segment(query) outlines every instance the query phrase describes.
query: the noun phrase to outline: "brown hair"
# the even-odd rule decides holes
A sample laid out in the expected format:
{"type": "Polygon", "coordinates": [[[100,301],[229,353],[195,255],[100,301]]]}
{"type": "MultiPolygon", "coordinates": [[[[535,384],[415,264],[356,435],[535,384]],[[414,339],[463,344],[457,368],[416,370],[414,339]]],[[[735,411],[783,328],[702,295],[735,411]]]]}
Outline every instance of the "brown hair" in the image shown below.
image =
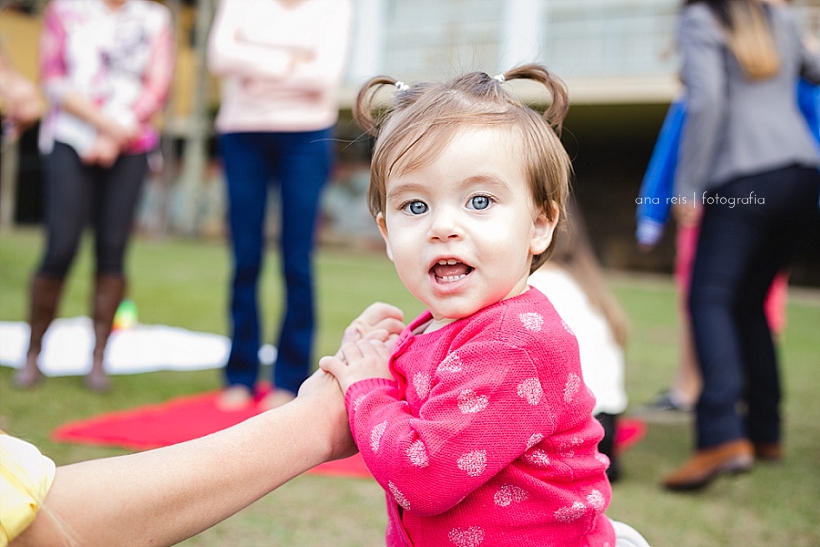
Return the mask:
{"type": "Polygon", "coordinates": [[[687,0],[685,5],[703,2],[707,4],[720,22],[726,35],[727,46],[738,61],[747,77],[753,80],[765,79],[776,74],[780,68],[780,59],[764,8],[759,0],[687,0]]]}
{"type": "MultiPolygon", "coordinates": [[[[509,127],[518,132],[523,144],[522,153],[534,203],[551,220],[562,218],[568,193],[572,164],[559,139],[561,125],[569,107],[567,92],[563,83],[540,65],[531,64],[513,69],[495,78],[481,72],[468,73],[445,83],[417,83],[410,86],[386,76],[375,77],[365,84],[359,92],[353,110],[356,121],[370,135],[377,137],[371,165],[371,179],[368,195],[369,208],[374,218],[383,213],[386,199],[386,182],[389,177],[410,172],[433,161],[458,130],[466,126],[485,125],[509,127]],[[532,80],[545,86],[551,95],[551,103],[542,116],[502,87],[502,82],[516,79],[532,80]],[[391,105],[377,101],[376,94],[384,86],[395,86],[397,90],[391,105]]],[[[544,252],[532,258],[531,272],[535,270],[552,254],[553,242],[544,252]]]]}
{"type": "Polygon", "coordinates": [[[629,331],[629,322],[626,314],[607,284],[599,263],[595,256],[584,220],[575,199],[569,198],[566,208],[567,214],[564,234],[558,241],[550,263],[562,268],[578,283],[593,307],[603,314],[618,345],[624,348],[627,342],[629,331]]]}

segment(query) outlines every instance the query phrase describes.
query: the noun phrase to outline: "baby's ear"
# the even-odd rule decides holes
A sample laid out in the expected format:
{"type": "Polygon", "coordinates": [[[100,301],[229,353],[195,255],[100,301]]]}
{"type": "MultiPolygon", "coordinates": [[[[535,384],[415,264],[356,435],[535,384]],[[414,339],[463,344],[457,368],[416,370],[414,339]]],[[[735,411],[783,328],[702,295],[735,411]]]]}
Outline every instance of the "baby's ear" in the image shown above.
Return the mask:
{"type": "Polygon", "coordinates": [[[386,223],[383,213],[378,213],[376,217],[377,226],[378,226],[380,233],[384,240],[386,245],[386,252],[389,259],[393,262],[393,258],[388,235],[386,223]]]}
{"type": "Polygon", "coordinates": [[[551,204],[552,210],[552,220],[548,217],[546,212],[542,208],[538,211],[533,221],[534,228],[530,248],[530,253],[534,256],[539,255],[547,250],[552,240],[554,232],[559,220],[560,214],[559,209],[556,203],[552,200],[551,204]]]}

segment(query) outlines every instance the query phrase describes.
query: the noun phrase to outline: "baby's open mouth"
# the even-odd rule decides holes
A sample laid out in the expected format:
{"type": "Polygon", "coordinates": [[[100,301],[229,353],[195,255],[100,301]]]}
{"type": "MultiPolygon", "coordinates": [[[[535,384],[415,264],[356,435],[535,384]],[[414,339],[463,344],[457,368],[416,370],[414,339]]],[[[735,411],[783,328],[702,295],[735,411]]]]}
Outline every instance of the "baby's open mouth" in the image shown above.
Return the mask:
{"type": "Polygon", "coordinates": [[[455,259],[441,260],[430,269],[437,281],[443,283],[449,283],[457,281],[463,278],[472,272],[474,268],[455,259]]]}

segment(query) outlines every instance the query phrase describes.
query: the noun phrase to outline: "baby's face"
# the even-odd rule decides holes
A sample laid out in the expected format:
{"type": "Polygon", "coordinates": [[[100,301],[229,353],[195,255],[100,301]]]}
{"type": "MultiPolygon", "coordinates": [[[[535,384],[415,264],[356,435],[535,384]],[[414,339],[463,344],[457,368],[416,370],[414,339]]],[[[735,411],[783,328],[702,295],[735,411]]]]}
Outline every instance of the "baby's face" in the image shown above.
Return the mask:
{"type": "Polygon", "coordinates": [[[404,285],[433,312],[434,322],[430,330],[472,314],[487,306],[525,292],[532,256],[547,250],[557,219],[550,221],[534,204],[520,151],[520,139],[506,128],[466,127],[448,144],[437,159],[423,167],[388,179],[386,185],[386,207],[378,221],[390,256],[404,285]]]}

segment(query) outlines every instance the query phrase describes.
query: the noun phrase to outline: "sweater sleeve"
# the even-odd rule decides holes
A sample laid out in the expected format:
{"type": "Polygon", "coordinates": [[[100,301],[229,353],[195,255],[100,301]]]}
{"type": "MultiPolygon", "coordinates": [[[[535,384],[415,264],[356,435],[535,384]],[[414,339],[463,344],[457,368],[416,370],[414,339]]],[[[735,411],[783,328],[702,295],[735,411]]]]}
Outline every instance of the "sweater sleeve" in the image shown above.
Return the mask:
{"type": "Polygon", "coordinates": [[[341,79],[348,53],[352,20],[352,9],[350,3],[346,1],[336,1],[335,6],[336,12],[333,16],[328,18],[326,27],[321,34],[321,40],[316,45],[314,58],[309,62],[299,64],[293,72],[289,75],[285,84],[294,89],[320,92],[335,87],[341,79]]]}
{"type": "Polygon", "coordinates": [[[705,5],[695,5],[682,12],[679,33],[679,42],[683,60],[683,76],[687,97],[687,117],[683,129],[679,161],[675,178],[675,188],[677,195],[687,197],[703,191],[706,187],[715,157],[726,99],[726,85],[725,50],[714,18],[705,5]]]}
{"type": "Polygon", "coordinates": [[[43,17],[43,25],[40,37],[39,58],[39,65],[42,88],[49,101],[55,105],[61,104],[67,94],[71,91],[67,75],[67,69],[65,61],[65,50],[67,37],[66,32],[59,15],[57,6],[52,2],[47,5],[43,17]]]}
{"type": "Polygon", "coordinates": [[[549,406],[532,359],[526,350],[498,341],[468,343],[449,354],[430,375],[418,374],[408,380],[423,400],[416,416],[410,410],[409,404],[401,399],[397,383],[385,380],[367,380],[351,385],[346,396],[352,432],[363,457],[375,478],[400,507],[419,516],[437,515],[450,509],[531,448],[535,434],[548,437],[554,429],[553,414],[543,406],[549,406]]]}
{"type": "Polygon", "coordinates": [[[175,51],[173,33],[171,25],[170,14],[163,9],[162,22],[159,30],[153,38],[151,45],[151,57],[142,81],[142,90],[132,107],[132,111],[137,121],[142,125],[161,109],[169,93],[173,76],[175,51]]]}
{"type": "Polygon", "coordinates": [[[260,45],[240,40],[236,36],[243,17],[242,3],[235,0],[223,0],[220,4],[209,41],[208,66],[213,74],[221,77],[233,75],[261,81],[275,81],[278,89],[322,92],[335,86],[341,78],[347,57],[352,21],[352,8],[349,1],[338,0],[332,4],[334,12],[326,15],[324,28],[317,35],[321,37],[311,48],[311,60],[293,63],[294,53],[286,48],[260,45]]]}

